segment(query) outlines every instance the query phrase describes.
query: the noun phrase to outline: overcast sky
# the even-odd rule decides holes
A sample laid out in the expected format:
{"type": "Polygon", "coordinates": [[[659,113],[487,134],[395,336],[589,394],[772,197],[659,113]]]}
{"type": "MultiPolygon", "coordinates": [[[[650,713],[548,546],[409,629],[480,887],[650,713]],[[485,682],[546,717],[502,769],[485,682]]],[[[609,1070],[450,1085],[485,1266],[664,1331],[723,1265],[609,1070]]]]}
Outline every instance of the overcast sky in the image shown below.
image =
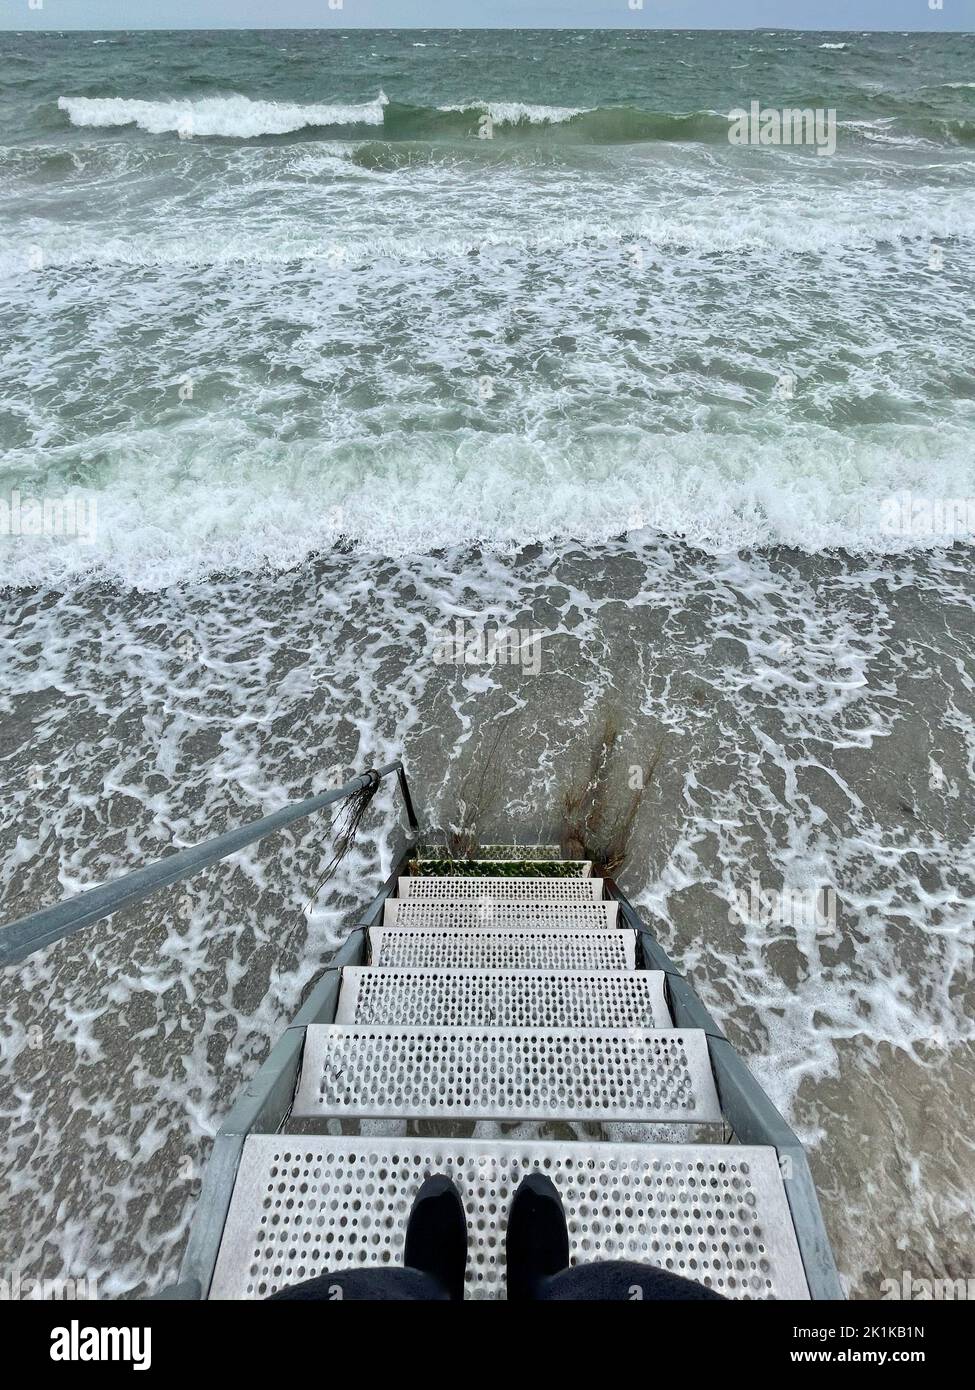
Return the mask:
{"type": "Polygon", "coordinates": [[[642,9],[630,9],[628,0],[341,0],[341,8],[329,9],[329,0],[0,0],[0,29],[279,28],[429,27],[434,28],[580,27],[753,28],[938,30],[975,28],[975,0],[944,0],[941,10],[931,8],[928,0],[642,0],[642,9]]]}

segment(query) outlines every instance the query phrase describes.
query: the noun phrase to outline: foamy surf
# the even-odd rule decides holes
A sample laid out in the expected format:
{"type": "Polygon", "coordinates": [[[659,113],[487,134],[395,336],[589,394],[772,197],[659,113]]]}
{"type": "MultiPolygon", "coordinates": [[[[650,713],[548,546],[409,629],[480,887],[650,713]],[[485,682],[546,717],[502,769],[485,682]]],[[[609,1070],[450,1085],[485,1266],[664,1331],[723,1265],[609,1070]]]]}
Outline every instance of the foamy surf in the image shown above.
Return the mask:
{"type": "MultiPolygon", "coordinates": [[[[228,418],[212,442],[190,409],[176,437],[157,433],[128,439],[105,473],[80,492],[98,521],[90,538],[39,537],[30,545],[0,537],[0,584],[76,586],[98,580],[149,590],[220,574],[286,569],[339,546],[407,558],[466,543],[503,555],[535,543],[597,546],[627,533],[638,548],[650,538],[674,538],[712,555],[785,547],[810,553],[837,550],[853,555],[901,555],[975,542],[975,469],[971,434],[900,430],[859,441],[825,430],[766,439],[697,433],[668,438],[630,429],[621,438],[603,437],[598,460],[569,440],[530,443],[510,433],[482,443],[469,431],[452,440],[405,439],[391,420],[381,448],[364,439],[331,445],[274,445],[228,418]],[[953,499],[955,507],[923,510],[928,498],[953,499]]],[[[2,485],[24,500],[33,493],[29,468],[12,456],[2,485]]],[[[70,451],[55,464],[68,476],[70,451]]]]}
{"type": "Polygon", "coordinates": [[[386,97],[382,92],[374,101],[360,104],[321,104],[303,105],[255,100],[238,95],[169,102],[111,98],[85,98],[61,96],[57,104],[73,125],[84,128],[112,128],[133,125],[151,134],[177,133],[186,137],[205,136],[246,139],[266,135],[282,135],[310,128],[320,128],[382,125],[386,97]]]}
{"type": "Polygon", "coordinates": [[[585,113],[587,108],[549,106],[518,102],[472,100],[467,102],[438,106],[438,111],[466,113],[470,112],[485,113],[498,125],[516,125],[523,122],[535,125],[552,124],[561,124],[585,113]]]}

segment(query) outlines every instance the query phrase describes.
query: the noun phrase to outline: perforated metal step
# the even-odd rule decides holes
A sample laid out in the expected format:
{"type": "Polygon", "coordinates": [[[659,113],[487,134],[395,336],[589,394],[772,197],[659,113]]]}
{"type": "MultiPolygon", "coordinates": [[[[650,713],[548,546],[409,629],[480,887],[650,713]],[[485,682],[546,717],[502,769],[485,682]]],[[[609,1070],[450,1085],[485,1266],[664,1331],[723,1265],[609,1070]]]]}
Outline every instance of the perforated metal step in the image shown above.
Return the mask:
{"type": "Polygon", "coordinates": [[[519,1027],[671,1028],[673,1023],[665,1000],[663,971],[595,972],[367,969],[345,968],[335,1023],[344,1024],[425,1025],[519,1027]]]}
{"type": "Polygon", "coordinates": [[[296,1118],[336,1115],[361,1116],[630,1120],[697,1123],[721,1121],[705,1035],[701,1030],[441,1027],[409,1027],[382,1025],[318,1025],[307,1028],[301,1074],[292,1112],[296,1118]]]}
{"type": "Polygon", "coordinates": [[[597,878],[530,877],[433,877],[413,876],[398,879],[398,897],[403,900],[445,900],[468,901],[491,897],[501,901],[563,901],[590,902],[602,900],[603,880],[597,878]]]}
{"type": "Polygon", "coordinates": [[[808,1291],[774,1148],[758,1147],[544,1142],[259,1136],[246,1139],[209,1297],[216,1299],[263,1299],[279,1289],[319,1275],[364,1267],[402,1264],[406,1224],[415,1194],[426,1177],[445,1173],[457,1184],[465,1204],[470,1232],[467,1297],[496,1299],[504,1295],[504,1234],[512,1197],[522,1177],[537,1170],[546,1173],[556,1185],[566,1211],[572,1264],[619,1258],[657,1265],[737,1299],[808,1299],[808,1291]]]}
{"type": "Polygon", "coordinates": [[[393,929],[375,928],[369,930],[370,960],[373,966],[448,969],[540,969],[620,971],[634,969],[636,934],[630,929],[582,931],[556,929],[442,928],[419,929],[398,927],[393,929]]]}
{"type": "Polygon", "coordinates": [[[525,927],[560,927],[564,929],[615,929],[618,918],[618,904],[613,902],[501,902],[486,898],[477,901],[435,900],[387,900],[384,907],[384,927],[476,927],[491,926],[521,929],[525,927]]]}

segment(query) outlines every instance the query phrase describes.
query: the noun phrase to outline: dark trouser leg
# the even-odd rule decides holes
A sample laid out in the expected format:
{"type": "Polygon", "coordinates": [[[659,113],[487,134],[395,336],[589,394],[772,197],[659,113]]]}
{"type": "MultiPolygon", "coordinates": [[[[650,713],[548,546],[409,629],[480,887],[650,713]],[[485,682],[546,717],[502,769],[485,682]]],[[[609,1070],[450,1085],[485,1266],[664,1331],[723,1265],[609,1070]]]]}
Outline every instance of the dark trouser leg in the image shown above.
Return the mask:
{"type": "Polygon", "coordinates": [[[336,1274],[326,1274],[276,1292],[269,1301],[448,1301],[449,1296],[443,1285],[433,1277],[420,1271],[401,1267],[379,1268],[368,1267],[336,1274]]]}
{"type": "Polygon", "coordinates": [[[539,1280],[534,1287],[533,1296],[536,1301],[679,1301],[689,1300],[726,1301],[723,1296],[699,1283],[643,1263],[623,1261],[608,1261],[576,1266],[539,1280]]]}

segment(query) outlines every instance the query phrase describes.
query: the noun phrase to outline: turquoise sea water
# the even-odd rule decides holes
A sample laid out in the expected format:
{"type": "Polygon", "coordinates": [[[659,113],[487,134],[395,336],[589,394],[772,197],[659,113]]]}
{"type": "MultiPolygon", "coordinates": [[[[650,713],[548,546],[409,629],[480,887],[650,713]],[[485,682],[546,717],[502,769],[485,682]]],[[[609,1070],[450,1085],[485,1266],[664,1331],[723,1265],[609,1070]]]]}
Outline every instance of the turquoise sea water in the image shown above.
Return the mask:
{"type": "Polygon", "coordinates": [[[574,32],[278,33],[5,35],[0,46],[0,309],[6,329],[0,380],[1,486],[43,496],[73,487],[98,498],[98,539],[88,547],[0,546],[4,576],[28,581],[96,571],[148,586],[219,567],[291,562],[342,537],[390,553],[473,540],[501,544],[561,536],[600,540],[643,525],[724,548],[750,544],[903,548],[885,521],[884,500],[912,489],[948,498],[975,493],[970,315],[975,127],[972,36],[574,32]],[[728,112],[751,103],[835,110],[837,152],[729,145],[728,112]]]}

